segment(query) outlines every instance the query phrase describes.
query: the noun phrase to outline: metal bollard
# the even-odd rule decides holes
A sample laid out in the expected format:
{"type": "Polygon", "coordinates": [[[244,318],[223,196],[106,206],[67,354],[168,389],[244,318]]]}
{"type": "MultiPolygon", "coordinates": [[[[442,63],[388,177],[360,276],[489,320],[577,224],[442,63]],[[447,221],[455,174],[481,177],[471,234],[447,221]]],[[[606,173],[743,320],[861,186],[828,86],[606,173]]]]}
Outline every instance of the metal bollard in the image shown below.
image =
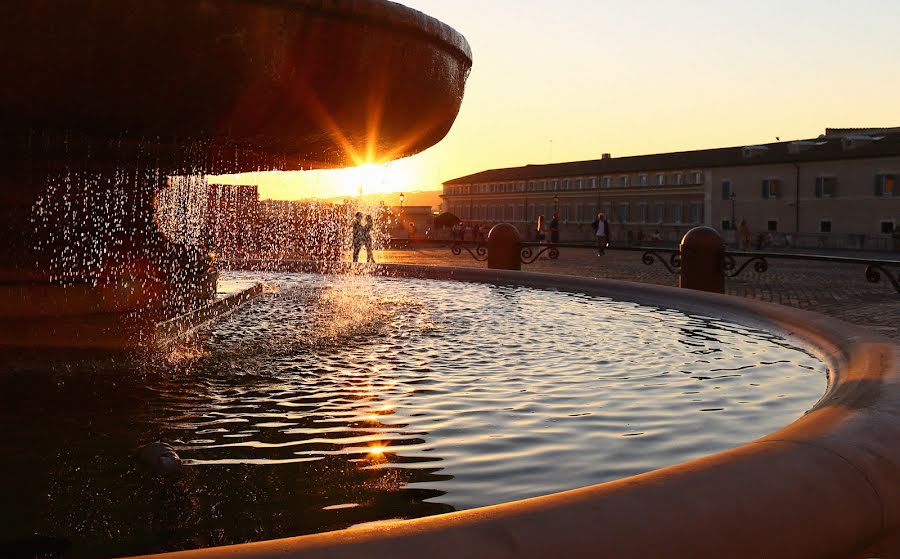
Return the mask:
{"type": "Polygon", "coordinates": [[[493,227],[489,233],[487,239],[488,261],[488,268],[492,269],[515,270],[521,270],[521,238],[517,228],[507,223],[502,223],[493,227]]]}
{"type": "Polygon", "coordinates": [[[703,226],[690,230],[684,237],[680,246],[680,264],[679,287],[684,288],[719,293],[724,293],[725,287],[724,259],[725,255],[725,242],[717,230],[703,226]]]}

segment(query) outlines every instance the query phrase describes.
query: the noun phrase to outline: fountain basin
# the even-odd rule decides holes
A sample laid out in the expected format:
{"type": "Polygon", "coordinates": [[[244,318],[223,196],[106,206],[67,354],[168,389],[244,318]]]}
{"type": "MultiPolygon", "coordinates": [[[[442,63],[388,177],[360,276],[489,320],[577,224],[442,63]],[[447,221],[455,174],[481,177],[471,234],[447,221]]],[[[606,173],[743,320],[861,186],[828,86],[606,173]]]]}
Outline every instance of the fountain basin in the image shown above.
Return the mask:
{"type": "Polygon", "coordinates": [[[353,557],[361,554],[404,557],[434,556],[551,557],[613,556],[618,557],[854,557],[899,527],[900,502],[900,449],[894,444],[900,434],[900,346],[856,328],[812,313],[719,295],[620,282],[494,271],[382,266],[381,274],[517,285],[602,296],[648,304],[658,304],[802,338],[829,366],[832,375],[826,395],[808,414],[787,427],[757,441],[729,451],[635,477],[550,496],[428,518],[305,537],[168,555],[178,559],[234,554],[243,557],[353,557]]]}

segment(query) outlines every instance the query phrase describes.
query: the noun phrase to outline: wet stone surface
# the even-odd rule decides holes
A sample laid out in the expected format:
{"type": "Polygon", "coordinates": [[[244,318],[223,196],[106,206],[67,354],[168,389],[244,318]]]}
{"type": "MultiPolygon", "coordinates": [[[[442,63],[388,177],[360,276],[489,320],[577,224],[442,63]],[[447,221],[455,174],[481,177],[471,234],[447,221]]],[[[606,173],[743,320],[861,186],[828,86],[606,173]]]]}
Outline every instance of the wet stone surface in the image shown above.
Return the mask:
{"type": "Polygon", "coordinates": [[[231,274],[225,280],[261,279],[267,286],[266,294],[174,347],[128,359],[84,358],[56,366],[45,356],[17,360],[17,366],[0,376],[0,391],[8,401],[0,410],[9,456],[0,466],[0,555],[15,549],[48,549],[47,556],[106,557],[247,542],[335,530],[369,522],[425,516],[541,495],[624,477],[730,448],[769,433],[801,416],[825,392],[826,367],[792,342],[712,318],[572,294],[472,284],[351,276],[231,274]],[[172,446],[183,464],[173,476],[150,471],[134,456],[137,449],[157,441],[172,446]]]}

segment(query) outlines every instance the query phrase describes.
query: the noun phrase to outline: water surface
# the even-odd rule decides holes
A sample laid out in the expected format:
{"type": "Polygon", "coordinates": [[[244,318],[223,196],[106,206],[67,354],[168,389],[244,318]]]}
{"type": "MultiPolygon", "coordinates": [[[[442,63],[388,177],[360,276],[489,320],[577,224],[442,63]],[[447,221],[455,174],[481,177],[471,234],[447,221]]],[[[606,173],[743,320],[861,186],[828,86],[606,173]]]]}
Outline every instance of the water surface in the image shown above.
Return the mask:
{"type": "Polygon", "coordinates": [[[54,548],[64,556],[102,557],[237,543],[327,531],[375,521],[426,516],[551,493],[633,475],[740,445],[787,425],[811,407],[826,389],[826,366],[790,341],[728,322],[629,303],[565,293],[464,283],[364,277],[269,274],[252,276],[267,283],[265,295],[181,343],[126,360],[97,357],[53,365],[50,358],[0,375],[0,389],[10,402],[0,410],[10,454],[2,467],[0,550],[54,548]],[[132,458],[134,448],[156,440],[172,444],[187,464],[181,476],[154,477],[132,458]]]}

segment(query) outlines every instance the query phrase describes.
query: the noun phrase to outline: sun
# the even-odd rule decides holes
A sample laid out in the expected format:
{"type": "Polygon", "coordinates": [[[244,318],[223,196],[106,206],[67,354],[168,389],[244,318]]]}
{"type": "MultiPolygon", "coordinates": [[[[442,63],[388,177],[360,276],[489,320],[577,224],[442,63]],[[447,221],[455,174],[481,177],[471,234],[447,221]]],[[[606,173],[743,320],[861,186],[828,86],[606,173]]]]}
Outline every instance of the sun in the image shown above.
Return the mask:
{"type": "Polygon", "coordinates": [[[382,164],[368,163],[334,172],[340,176],[340,191],[347,194],[361,195],[403,191],[410,190],[413,183],[413,175],[410,168],[401,161],[382,164]]]}

